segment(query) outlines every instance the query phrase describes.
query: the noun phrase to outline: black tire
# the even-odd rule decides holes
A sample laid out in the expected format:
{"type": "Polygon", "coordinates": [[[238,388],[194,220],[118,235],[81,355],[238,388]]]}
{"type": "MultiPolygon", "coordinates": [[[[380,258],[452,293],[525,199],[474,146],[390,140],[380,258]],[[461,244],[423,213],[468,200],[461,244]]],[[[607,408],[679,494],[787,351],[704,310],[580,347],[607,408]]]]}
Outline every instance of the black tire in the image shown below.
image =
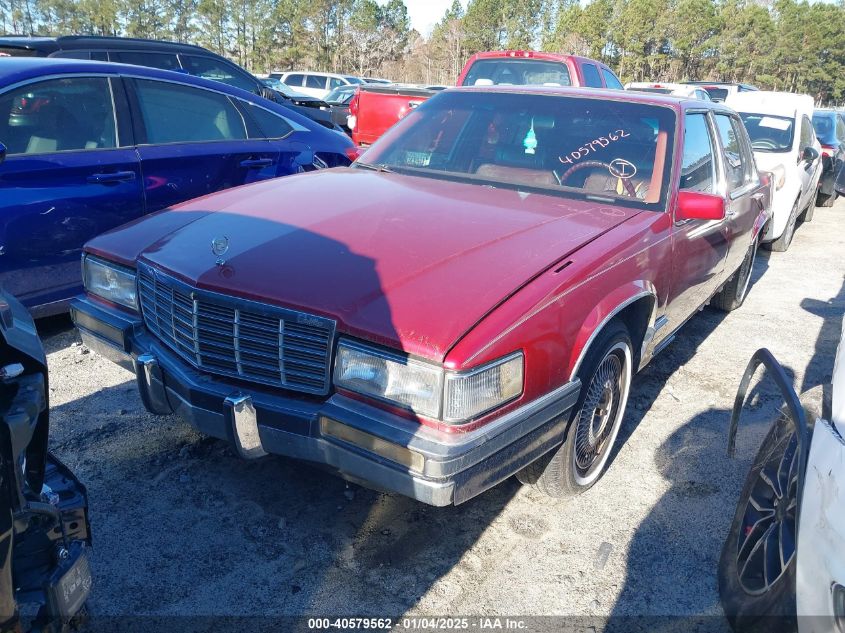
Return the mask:
{"type": "Polygon", "coordinates": [[[798,217],[798,201],[797,199],[792,209],[786,226],[782,235],[776,240],[768,244],[771,251],[786,252],[788,249],[793,239],[798,217]]]}
{"type": "Polygon", "coordinates": [[[730,529],[721,554],[718,569],[718,584],[723,610],[734,631],[738,633],[774,633],[796,630],[796,584],[795,553],[797,517],[797,439],[793,425],[783,413],[772,426],[763,441],[744,484],[730,529]],[[783,495],[778,500],[776,485],[783,495]]]}
{"type": "MultiPolygon", "coordinates": [[[[815,206],[820,207],[832,207],[834,204],[838,196],[837,192],[834,190],[831,194],[827,194],[819,193],[816,200],[815,206]]],[[[812,219],[812,211],[809,218],[812,219]]]]}
{"type": "Polygon", "coordinates": [[[578,373],[582,381],[582,391],[570,417],[565,421],[568,425],[564,442],[560,447],[524,468],[517,476],[521,483],[532,486],[546,495],[557,498],[574,496],[591,488],[603,475],[623,419],[633,372],[633,348],[627,328],[620,321],[612,321],[598,335],[586,354],[578,373]]]}
{"type": "Polygon", "coordinates": [[[740,266],[735,272],[731,279],[727,282],[720,292],[715,295],[711,303],[716,308],[726,312],[733,311],[742,305],[747,295],[751,277],[753,272],[753,267],[756,256],[758,244],[757,238],[755,238],[749,248],[747,253],[740,266]]]}
{"type": "Polygon", "coordinates": [[[807,223],[811,222],[813,218],[816,205],[817,196],[814,196],[802,213],[801,218],[802,222],[807,223]]]}

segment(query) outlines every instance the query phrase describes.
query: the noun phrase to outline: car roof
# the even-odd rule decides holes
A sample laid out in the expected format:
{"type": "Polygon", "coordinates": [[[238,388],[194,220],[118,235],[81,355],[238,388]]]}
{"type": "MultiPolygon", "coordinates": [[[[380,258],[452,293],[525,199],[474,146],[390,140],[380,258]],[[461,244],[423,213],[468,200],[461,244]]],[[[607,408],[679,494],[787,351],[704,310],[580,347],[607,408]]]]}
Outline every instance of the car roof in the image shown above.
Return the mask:
{"type": "Polygon", "coordinates": [[[47,54],[60,50],[93,49],[122,50],[143,50],[163,52],[167,51],[171,52],[200,53],[211,55],[217,55],[206,49],[196,45],[159,40],[153,40],[137,38],[97,36],[62,36],[58,37],[20,36],[0,36],[0,46],[7,46],[16,47],[39,51],[47,54]]]}
{"type": "Polygon", "coordinates": [[[688,109],[700,109],[704,108],[728,112],[732,112],[731,108],[717,102],[706,101],[690,97],[659,93],[641,92],[601,88],[540,86],[517,85],[509,86],[496,85],[498,86],[473,86],[449,88],[448,91],[487,93],[493,92],[500,93],[515,93],[560,96],[600,98],[609,100],[635,102],[647,104],[667,106],[677,110],[688,109]]]}
{"type": "Polygon", "coordinates": [[[66,74],[121,74],[161,79],[210,88],[219,92],[226,92],[242,98],[253,99],[257,95],[224,83],[187,74],[148,67],[117,63],[59,58],[31,57],[5,57],[0,60],[0,87],[31,79],[48,76],[66,74]]]}
{"type": "Polygon", "coordinates": [[[487,51],[476,53],[469,60],[510,58],[515,59],[534,59],[556,61],[576,60],[581,63],[586,63],[597,64],[601,66],[606,66],[601,62],[593,59],[580,56],[561,53],[530,50],[501,50],[497,51],[487,51]]]}
{"type": "Polygon", "coordinates": [[[726,100],[726,104],[737,111],[761,114],[793,116],[797,113],[812,115],[814,108],[814,99],[809,95],[784,92],[768,91],[752,91],[729,95],[726,100]]]}

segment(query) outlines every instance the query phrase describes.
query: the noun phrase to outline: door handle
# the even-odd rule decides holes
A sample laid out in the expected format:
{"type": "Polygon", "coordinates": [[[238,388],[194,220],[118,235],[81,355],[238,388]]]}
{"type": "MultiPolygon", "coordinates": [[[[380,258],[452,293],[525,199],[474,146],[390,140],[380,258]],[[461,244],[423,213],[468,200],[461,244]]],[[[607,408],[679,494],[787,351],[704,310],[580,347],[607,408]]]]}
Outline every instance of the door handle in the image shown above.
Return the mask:
{"type": "Polygon", "coordinates": [[[274,164],[273,160],[269,158],[263,158],[259,159],[248,159],[241,161],[240,166],[252,169],[260,168],[270,166],[274,164]]]}
{"type": "Polygon", "coordinates": [[[97,184],[106,184],[130,181],[135,180],[137,174],[133,171],[117,171],[119,172],[103,173],[96,173],[89,176],[86,179],[88,183],[97,184]]]}

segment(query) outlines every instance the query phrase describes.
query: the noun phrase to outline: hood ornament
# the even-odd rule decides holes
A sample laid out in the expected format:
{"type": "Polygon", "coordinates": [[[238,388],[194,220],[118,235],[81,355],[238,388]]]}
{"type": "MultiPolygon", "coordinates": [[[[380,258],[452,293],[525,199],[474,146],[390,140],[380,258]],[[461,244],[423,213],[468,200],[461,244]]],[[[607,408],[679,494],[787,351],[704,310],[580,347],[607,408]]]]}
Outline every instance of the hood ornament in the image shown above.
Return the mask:
{"type": "Polygon", "coordinates": [[[229,250],[229,239],[225,236],[220,236],[213,239],[211,243],[211,250],[214,255],[218,257],[216,264],[220,266],[224,265],[226,261],[221,258],[229,250]]]}

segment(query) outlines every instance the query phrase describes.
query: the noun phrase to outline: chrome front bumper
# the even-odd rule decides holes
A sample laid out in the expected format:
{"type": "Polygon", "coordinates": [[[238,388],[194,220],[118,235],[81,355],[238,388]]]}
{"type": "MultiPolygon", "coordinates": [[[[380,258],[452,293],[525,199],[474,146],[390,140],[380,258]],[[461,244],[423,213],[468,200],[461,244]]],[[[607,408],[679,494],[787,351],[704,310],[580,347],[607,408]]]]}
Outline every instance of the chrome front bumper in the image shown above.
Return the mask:
{"type": "Polygon", "coordinates": [[[229,441],[243,457],[253,458],[268,454],[279,454],[324,465],[349,480],[368,487],[397,492],[434,506],[460,504],[498,483],[562,443],[567,419],[579,396],[580,383],[577,379],[471,432],[456,434],[441,433],[405,418],[338,393],[322,398],[244,383],[198,371],[148,334],[139,318],[80,297],[71,303],[71,315],[87,347],[134,372],[142,401],[150,412],[163,415],[175,413],[205,434],[229,441]],[[341,434],[328,434],[330,428],[349,430],[341,434]],[[413,456],[406,463],[401,456],[413,456]]]}

